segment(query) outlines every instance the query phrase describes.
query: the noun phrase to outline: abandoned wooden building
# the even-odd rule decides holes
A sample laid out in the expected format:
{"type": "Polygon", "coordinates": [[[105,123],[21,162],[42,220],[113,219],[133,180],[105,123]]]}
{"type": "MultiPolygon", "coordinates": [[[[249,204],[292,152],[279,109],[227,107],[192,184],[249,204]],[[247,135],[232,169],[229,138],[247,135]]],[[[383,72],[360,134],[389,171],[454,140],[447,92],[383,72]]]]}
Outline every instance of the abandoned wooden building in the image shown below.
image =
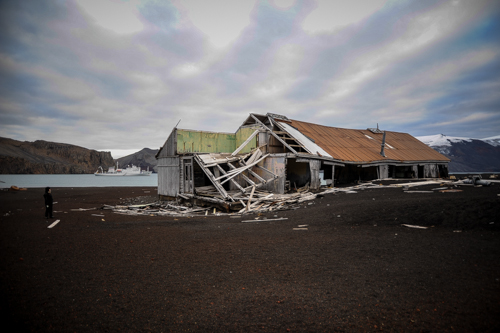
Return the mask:
{"type": "Polygon", "coordinates": [[[269,113],[265,115],[250,114],[235,133],[227,133],[187,130],[175,128],[157,154],[158,166],[158,195],[165,199],[190,196],[201,193],[208,188],[215,188],[220,199],[234,201],[230,193],[237,191],[245,194],[257,188],[280,194],[306,185],[314,191],[324,185],[389,178],[434,178],[447,176],[449,159],[408,134],[381,130],[374,128],[363,130],[337,128],[289,119],[285,116],[269,113]]]}

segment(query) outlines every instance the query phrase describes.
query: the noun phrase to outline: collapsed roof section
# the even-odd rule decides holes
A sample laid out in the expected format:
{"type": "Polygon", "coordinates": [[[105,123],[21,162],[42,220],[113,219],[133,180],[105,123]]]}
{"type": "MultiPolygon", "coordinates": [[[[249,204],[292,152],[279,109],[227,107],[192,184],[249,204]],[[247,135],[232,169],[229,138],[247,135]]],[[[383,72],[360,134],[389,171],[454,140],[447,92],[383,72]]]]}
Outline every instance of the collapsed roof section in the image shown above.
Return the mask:
{"type": "Polygon", "coordinates": [[[186,130],[175,128],[157,155],[158,163],[159,194],[168,197],[176,197],[180,195],[196,195],[211,187],[215,190],[219,199],[234,202],[257,188],[263,188],[276,193],[282,193],[294,187],[307,185],[314,189],[319,189],[322,181],[332,184],[335,179],[342,178],[342,172],[356,175],[370,174],[371,179],[387,177],[391,172],[397,174],[396,166],[411,166],[403,172],[435,174],[434,170],[439,170],[439,165],[447,167],[448,159],[414,138],[410,134],[383,131],[343,129],[325,126],[289,119],[285,116],[269,113],[265,115],[251,113],[235,133],[226,133],[186,130]],[[371,168],[369,173],[356,171],[356,167],[371,168]],[[419,170],[424,165],[430,165],[425,172],[419,170]]]}
{"type": "Polygon", "coordinates": [[[269,154],[263,155],[261,150],[257,148],[253,153],[240,156],[225,156],[221,154],[210,154],[206,155],[200,154],[195,154],[194,157],[199,166],[224,199],[234,201],[236,200],[229,195],[223,185],[229,181],[231,184],[244,194],[251,189],[259,188],[268,183],[268,181],[255,172],[252,168],[258,168],[267,172],[272,176],[271,180],[277,179],[277,175],[263,167],[256,165],[270,155],[269,154]],[[239,183],[234,179],[238,176],[241,177],[246,184],[241,185],[241,180],[239,183]],[[230,170],[226,171],[223,165],[228,166],[230,170]],[[218,170],[213,173],[212,170],[218,170]],[[252,180],[249,176],[253,178],[252,180]]]}

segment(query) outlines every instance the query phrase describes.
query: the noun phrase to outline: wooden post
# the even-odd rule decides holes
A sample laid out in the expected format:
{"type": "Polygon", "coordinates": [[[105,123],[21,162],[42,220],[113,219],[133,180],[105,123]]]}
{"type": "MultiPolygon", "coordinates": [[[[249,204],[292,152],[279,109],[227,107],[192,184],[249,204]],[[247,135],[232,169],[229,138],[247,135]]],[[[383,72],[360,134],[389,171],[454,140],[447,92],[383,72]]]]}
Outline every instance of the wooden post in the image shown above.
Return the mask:
{"type": "Polygon", "coordinates": [[[318,190],[320,187],[320,183],[319,172],[321,165],[321,161],[317,160],[310,160],[309,162],[311,178],[310,186],[311,184],[311,189],[318,190]]]}

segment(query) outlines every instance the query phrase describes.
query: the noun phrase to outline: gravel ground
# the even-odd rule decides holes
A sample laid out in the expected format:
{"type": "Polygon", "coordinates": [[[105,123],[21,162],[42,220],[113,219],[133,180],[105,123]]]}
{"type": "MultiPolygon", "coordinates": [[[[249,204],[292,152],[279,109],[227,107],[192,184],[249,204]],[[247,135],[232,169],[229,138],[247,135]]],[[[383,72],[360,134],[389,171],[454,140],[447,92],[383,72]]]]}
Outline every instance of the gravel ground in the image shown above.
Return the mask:
{"type": "MultiPolygon", "coordinates": [[[[498,332],[500,328],[500,184],[488,187],[462,186],[459,192],[405,193],[399,188],[373,189],[350,193],[328,194],[303,204],[300,209],[239,217],[222,216],[174,217],[119,215],[100,209],[104,204],[135,203],[156,199],[156,188],[53,188],[55,218],[61,221],[52,228],[47,228],[54,220],[44,220],[43,188],[14,192],[0,191],[0,283],[2,321],[5,327],[13,326],[16,332],[154,332],[182,331],[219,332],[287,331],[296,332],[371,331],[498,332]],[[426,225],[427,229],[408,228],[401,224],[426,225]],[[73,208],[99,208],[91,211],[72,211],[73,208]],[[276,217],[288,219],[277,221],[262,221],[276,217]],[[293,230],[300,225],[306,225],[307,230],[293,230]]],[[[429,185],[414,189],[429,190],[437,187],[429,185]]]]}

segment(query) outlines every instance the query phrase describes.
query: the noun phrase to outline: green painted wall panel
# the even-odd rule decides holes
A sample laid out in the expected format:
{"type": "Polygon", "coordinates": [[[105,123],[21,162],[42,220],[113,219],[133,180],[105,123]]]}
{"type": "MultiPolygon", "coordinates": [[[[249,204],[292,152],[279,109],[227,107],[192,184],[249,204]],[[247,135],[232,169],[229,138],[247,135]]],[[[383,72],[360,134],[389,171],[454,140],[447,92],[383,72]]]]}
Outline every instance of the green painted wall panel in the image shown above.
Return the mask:
{"type": "MultiPolygon", "coordinates": [[[[235,134],[197,131],[177,129],[177,154],[190,153],[232,153],[256,130],[253,128],[240,128],[235,134]]],[[[248,153],[257,146],[257,137],[254,137],[240,153],[248,153]]]]}
{"type": "MultiPolygon", "coordinates": [[[[246,127],[244,128],[240,128],[236,133],[236,145],[235,149],[237,148],[246,141],[249,136],[256,130],[256,128],[252,128],[246,127]]],[[[255,136],[240,152],[241,153],[248,153],[253,149],[257,147],[257,137],[259,136],[255,136]]]]}
{"type": "Polygon", "coordinates": [[[178,128],[177,133],[177,153],[181,154],[186,153],[231,153],[235,150],[236,142],[235,134],[227,133],[221,133],[197,131],[182,130],[178,128]]]}

